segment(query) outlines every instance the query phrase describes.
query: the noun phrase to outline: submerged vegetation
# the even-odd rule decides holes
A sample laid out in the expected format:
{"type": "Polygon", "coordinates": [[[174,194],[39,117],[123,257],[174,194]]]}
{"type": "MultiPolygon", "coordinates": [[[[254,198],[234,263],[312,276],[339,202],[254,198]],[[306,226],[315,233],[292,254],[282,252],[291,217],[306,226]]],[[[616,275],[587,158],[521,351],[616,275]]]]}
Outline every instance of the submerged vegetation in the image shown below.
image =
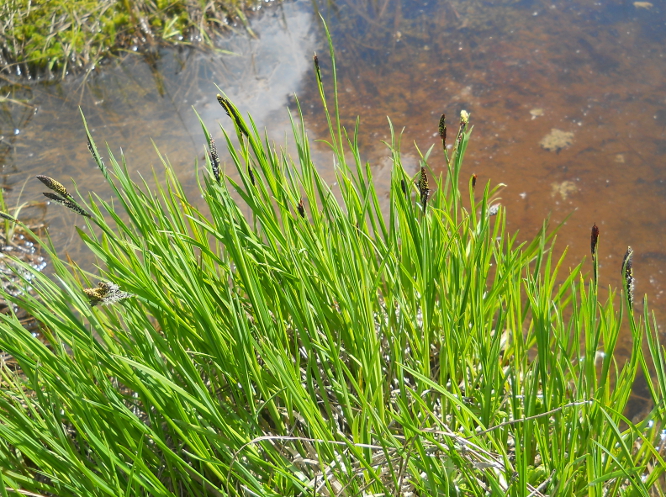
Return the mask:
{"type": "Polygon", "coordinates": [[[153,46],[157,43],[205,44],[211,46],[217,28],[229,26],[238,19],[247,26],[244,10],[259,4],[260,0],[216,0],[208,2],[194,2],[186,0],[55,0],[36,2],[29,0],[3,0],[0,4],[0,67],[14,75],[59,74],[64,75],[73,70],[90,70],[104,57],[115,52],[153,46]]]}
{"type": "Polygon", "coordinates": [[[473,496],[639,496],[664,495],[664,435],[666,380],[664,351],[645,299],[634,303],[630,253],[623,264],[626,288],[601,300],[597,286],[600,230],[592,231],[593,277],[586,274],[582,263],[567,271],[553,253],[554,234],[545,227],[531,243],[521,244],[506,229],[506,211],[493,201],[500,187],[483,187],[475,175],[463,173],[463,160],[472,132],[468,114],[462,114],[448,140],[444,115],[439,123],[440,144],[421,156],[421,167],[413,177],[402,167],[399,134],[388,144],[393,160],[387,210],[382,210],[369,165],[361,162],[356,131],[344,130],[339,121],[334,53],[331,47],[333,98],[325,98],[318,58],[314,66],[330,132],[329,144],[337,165],[336,189],[323,181],[311,159],[310,146],[302,119],[292,121],[297,158],[275,148],[225,96],[217,97],[234,128],[224,135],[237,180],[225,173],[209,131],[203,126],[209,152],[200,184],[205,208],[190,200],[164,157],[165,179],[153,189],[130,178],[124,157],[104,156],[89,135],[91,155],[116,194],[112,203],[93,195],[76,201],[62,184],[45,176],[40,179],[66,207],[83,214],[79,234],[98,259],[100,274],[94,277],[60,258],[44,243],[53,265],[53,278],[17,261],[17,274],[31,292],[3,295],[13,307],[0,317],[0,348],[14,358],[13,366],[1,368],[0,411],[0,496],[15,491],[40,495],[263,496],[473,496]],[[651,400],[644,418],[625,417],[636,375],[645,375],[651,400]],[[36,340],[15,315],[19,310],[37,318],[44,340],[36,340]],[[634,341],[629,357],[619,356],[616,348],[623,327],[634,341]],[[444,164],[444,175],[433,174],[444,164]]]}

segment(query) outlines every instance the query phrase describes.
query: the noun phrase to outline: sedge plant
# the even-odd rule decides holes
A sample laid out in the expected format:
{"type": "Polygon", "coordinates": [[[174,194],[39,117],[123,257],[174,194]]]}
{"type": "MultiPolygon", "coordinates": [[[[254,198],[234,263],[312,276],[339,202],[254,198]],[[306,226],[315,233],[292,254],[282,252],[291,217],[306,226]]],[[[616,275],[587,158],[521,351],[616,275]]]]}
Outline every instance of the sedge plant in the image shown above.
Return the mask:
{"type": "Polygon", "coordinates": [[[472,133],[469,115],[463,115],[447,156],[436,146],[421,156],[421,172],[413,179],[402,166],[399,133],[388,145],[393,161],[388,207],[381,209],[370,166],[362,161],[355,130],[340,125],[334,52],[331,44],[332,99],[315,57],[315,75],[331,136],[326,142],[335,160],[338,191],[325,182],[314,164],[302,114],[291,120],[296,157],[276,148],[223,94],[217,97],[232,126],[222,128],[236,180],[225,173],[210,132],[202,125],[208,152],[199,187],[204,204],[191,201],[164,157],[164,178],[153,187],[130,177],[125,157],[103,156],[88,132],[91,155],[113,190],[114,200],[70,195],[62,184],[42,178],[52,199],[81,214],[79,235],[98,260],[99,274],[94,277],[59,257],[46,239],[53,272],[49,277],[24,263],[16,273],[32,291],[3,297],[38,320],[44,340],[35,339],[11,312],[0,316],[0,348],[14,358],[15,366],[0,369],[0,495],[115,496],[596,496],[663,496],[665,359],[657,328],[644,300],[638,313],[624,289],[600,301],[596,276],[590,279],[583,263],[569,269],[553,254],[554,232],[545,228],[528,244],[506,229],[506,211],[491,204],[497,189],[463,172],[464,154],[472,133]],[[638,421],[625,417],[636,375],[645,375],[651,400],[648,412],[638,421]],[[634,344],[628,357],[618,356],[615,344],[626,327],[634,344]]]}

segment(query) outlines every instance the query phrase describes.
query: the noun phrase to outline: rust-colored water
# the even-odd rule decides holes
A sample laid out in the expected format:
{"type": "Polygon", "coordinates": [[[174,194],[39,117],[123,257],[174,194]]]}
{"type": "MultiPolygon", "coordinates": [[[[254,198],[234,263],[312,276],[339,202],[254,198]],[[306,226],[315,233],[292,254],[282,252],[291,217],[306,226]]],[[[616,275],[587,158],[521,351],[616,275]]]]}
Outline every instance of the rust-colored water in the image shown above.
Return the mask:
{"type": "MultiPolygon", "coordinates": [[[[130,168],[150,177],[151,167],[162,168],[149,140],[168,156],[184,183],[195,190],[194,158],[203,152],[203,138],[192,105],[212,130],[218,121],[229,125],[215,99],[216,83],[276,141],[284,143],[290,94],[297,93],[303,105],[311,139],[326,137],[309,58],[317,50],[326,78],[330,68],[318,11],[328,20],[338,54],[341,107],[346,124],[361,115],[361,145],[380,182],[386,178],[388,153],[381,140],[388,139],[387,115],[404,134],[403,147],[407,164],[415,164],[414,140],[423,151],[436,142],[438,116],[445,111],[453,124],[461,109],[470,111],[475,128],[464,174],[478,173],[479,179],[507,183],[502,202],[508,209],[510,230],[519,229],[526,240],[535,233],[548,213],[555,224],[575,211],[560,233],[560,246],[569,245],[571,265],[589,253],[589,231],[594,222],[601,229],[601,283],[619,286],[621,259],[629,244],[634,248],[637,301],[646,292],[661,323],[666,316],[666,130],[666,12],[661,2],[594,1],[428,0],[351,0],[314,4],[299,0],[266,10],[252,21],[258,40],[240,32],[220,44],[237,55],[168,51],[150,60],[133,54],[120,63],[109,63],[91,78],[23,87],[6,85],[2,93],[14,99],[29,97],[32,107],[6,101],[2,104],[0,158],[8,203],[14,204],[26,179],[21,201],[41,200],[42,187],[32,176],[44,173],[62,180],[73,176],[81,190],[108,194],[88,154],[78,112],[80,104],[99,142],[107,141],[114,151],[124,150],[130,168]],[[569,145],[549,151],[539,144],[554,128],[568,134],[569,145]]],[[[50,231],[58,246],[79,261],[89,258],[70,228],[77,218],[55,205],[45,206],[50,231]]],[[[319,145],[322,170],[330,172],[331,161],[319,145]]],[[[436,171],[444,162],[436,157],[431,165],[436,171]]]]}

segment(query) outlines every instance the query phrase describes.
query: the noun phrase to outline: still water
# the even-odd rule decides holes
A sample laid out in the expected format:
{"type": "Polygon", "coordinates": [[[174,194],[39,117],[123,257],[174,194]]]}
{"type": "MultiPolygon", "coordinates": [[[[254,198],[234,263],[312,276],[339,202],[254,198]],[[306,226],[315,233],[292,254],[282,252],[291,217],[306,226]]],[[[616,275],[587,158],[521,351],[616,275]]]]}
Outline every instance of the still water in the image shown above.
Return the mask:
{"type": "MultiPolygon", "coordinates": [[[[574,211],[559,235],[559,246],[570,245],[568,262],[572,266],[589,252],[589,231],[594,222],[601,230],[600,258],[602,283],[619,286],[621,260],[629,244],[634,248],[637,301],[647,292],[660,323],[666,323],[666,10],[662,2],[567,0],[354,0],[324,1],[288,0],[281,4],[264,7],[251,21],[256,38],[241,30],[220,41],[219,46],[234,55],[170,49],[148,58],[134,53],[103,66],[94,76],[26,85],[3,83],[0,122],[0,167],[8,205],[41,199],[42,186],[33,176],[45,173],[68,185],[71,176],[81,191],[109,195],[87,151],[79,113],[81,106],[99,143],[107,142],[114,152],[124,151],[131,170],[148,177],[162,168],[151,141],[168,158],[187,187],[196,192],[194,159],[202,156],[204,140],[193,107],[221,142],[218,124],[230,125],[215,99],[217,85],[279,143],[284,143],[289,126],[287,108],[294,108],[293,93],[301,99],[311,140],[327,137],[311,66],[312,53],[320,53],[325,77],[330,74],[320,12],[328,21],[337,50],[343,119],[349,126],[361,115],[361,146],[380,184],[385,183],[390,170],[389,153],[381,141],[388,139],[387,115],[403,133],[404,162],[416,171],[414,141],[422,150],[437,142],[437,120],[443,111],[453,119],[463,108],[471,113],[474,131],[464,173],[507,185],[500,200],[508,210],[509,227],[527,239],[535,234],[548,214],[556,224],[574,211]]],[[[23,212],[44,219],[60,252],[84,264],[92,259],[72,231],[77,216],[56,205],[39,205],[23,212]]],[[[332,161],[323,145],[315,145],[319,167],[333,182],[332,161]]],[[[442,169],[441,158],[431,163],[436,172],[442,169]]]]}

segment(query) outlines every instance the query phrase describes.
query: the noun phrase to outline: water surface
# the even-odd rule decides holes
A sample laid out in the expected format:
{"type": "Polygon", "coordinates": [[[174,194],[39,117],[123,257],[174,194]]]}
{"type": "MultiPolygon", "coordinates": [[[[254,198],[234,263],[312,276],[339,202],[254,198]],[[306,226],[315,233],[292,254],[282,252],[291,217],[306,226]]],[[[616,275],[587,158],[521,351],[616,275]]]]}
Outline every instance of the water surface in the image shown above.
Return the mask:
{"type": "MultiPolygon", "coordinates": [[[[302,101],[309,133],[314,140],[327,137],[311,66],[312,52],[319,52],[325,79],[331,74],[319,12],[328,20],[337,50],[343,119],[349,126],[361,115],[361,143],[364,156],[373,166],[378,182],[385,185],[391,167],[383,140],[388,140],[388,115],[397,129],[404,129],[403,146],[407,167],[416,168],[414,141],[423,150],[437,142],[437,122],[442,111],[453,121],[462,109],[470,111],[475,128],[463,176],[478,174],[479,180],[506,183],[501,202],[508,210],[510,230],[520,230],[523,240],[535,234],[548,214],[556,224],[575,211],[562,230],[558,243],[570,246],[570,266],[589,253],[589,233],[593,222],[601,229],[600,257],[602,284],[620,285],[620,263],[628,245],[634,247],[637,301],[647,292],[661,323],[666,317],[666,60],[666,15],[661,3],[615,1],[469,0],[428,1],[394,0],[347,0],[313,3],[297,0],[264,9],[251,21],[257,39],[241,31],[221,41],[220,47],[237,55],[171,49],[149,57],[132,55],[108,64],[92,77],[22,86],[5,84],[2,93],[14,99],[29,98],[30,106],[5,100],[0,119],[0,163],[8,202],[41,200],[42,185],[31,177],[38,174],[75,179],[81,191],[109,195],[86,149],[78,107],[86,114],[97,140],[125,153],[130,169],[147,177],[162,167],[150,140],[166,155],[189,190],[196,192],[194,158],[202,156],[204,139],[192,107],[198,111],[211,131],[229,123],[215,100],[218,84],[243,112],[250,112],[260,128],[267,127],[271,138],[283,144],[288,126],[287,107],[294,108],[293,93],[302,101]],[[545,139],[554,128],[567,138],[559,148],[545,139]]],[[[33,209],[35,216],[43,215],[59,248],[78,261],[90,261],[90,254],[77,242],[72,229],[76,216],[52,204],[33,209]]],[[[332,160],[322,144],[315,145],[319,167],[332,182],[332,160]]],[[[435,153],[432,168],[441,172],[443,158],[435,153]]]]}

